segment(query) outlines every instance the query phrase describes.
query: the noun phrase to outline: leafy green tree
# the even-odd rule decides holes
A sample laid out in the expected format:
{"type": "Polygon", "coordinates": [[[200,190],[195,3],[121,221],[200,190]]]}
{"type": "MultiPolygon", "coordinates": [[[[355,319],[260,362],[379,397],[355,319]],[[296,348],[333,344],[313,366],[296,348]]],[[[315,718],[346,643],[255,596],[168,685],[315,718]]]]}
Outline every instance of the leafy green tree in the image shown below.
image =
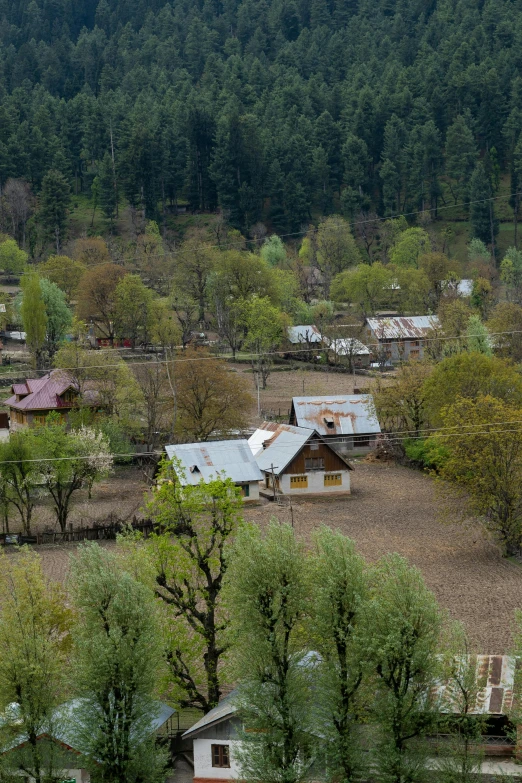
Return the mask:
{"type": "Polygon", "coordinates": [[[66,256],[51,256],[48,260],[38,266],[38,272],[42,278],[45,278],[59,287],[64,293],[68,303],[74,298],[80,281],[86,269],[85,265],[80,262],[66,256]]]}
{"type": "Polygon", "coordinates": [[[223,675],[221,664],[228,647],[225,631],[228,621],[221,594],[227,565],[226,552],[230,539],[236,535],[241,519],[242,501],[239,490],[232,481],[216,475],[214,480],[193,485],[181,486],[179,465],[166,462],[161,466],[159,488],[148,504],[147,511],[166,533],[148,540],[145,545],[147,558],[154,575],[157,596],[164,605],[165,626],[167,630],[167,658],[176,698],[182,706],[199,708],[205,713],[217,705],[223,690],[223,675]]]}
{"type": "Polygon", "coordinates": [[[46,336],[48,319],[40,280],[37,274],[32,273],[22,276],[21,287],[23,296],[20,311],[26,337],[26,341],[35,363],[37,369],[41,369],[44,358],[44,345],[46,336]]]}
{"type": "Polygon", "coordinates": [[[153,295],[150,289],[145,286],[138,275],[129,274],[120,279],[115,290],[115,327],[117,334],[121,337],[126,337],[130,339],[132,348],[135,348],[139,338],[146,343],[150,340],[153,318],[153,295]]]}
{"type": "Polygon", "coordinates": [[[273,234],[265,240],[261,248],[260,253],[261,257],[273,267],[282,266],[285,264],[287,257],[285,246],[280,237],[275,234],[273,234]]]}
{"type": "Polygon", "coordinates": [[[66,178],[58,171],[50,169],[42,180],[42,189],[40,197],[39,219],[43,226],[46,238],[55,243],[56,254],[60,255],[61,246],[65,236],[67,224],[67,216],[70,199],[70,187],[66,178]]]}
{"type": "Polygon", "coordinates": [[[317,250],[316,260],[323,277],[323,292],[325,300],[330,298],[330,289],[332,278],[349,267],[357,265],[361,260],[361,256],[351,232],[349,223],[339,216],[332,216],[320,223],[317,230],[316,242],[317,250]]]}
{"type": "Polygon", "coordinates": [[[73,663],[75,690],[80,698],[73,713],[71,728],[78,737],[93,773],[108,783],[119,783],[124,780],[130,783],[160,783],[164,778],[167,754],[156,744],[151,724],[158,714],[158,704],[154,698],[162,663],[162,635],[152,590],[123,568],[117,554],[93,543],[82,547],[72,560],[70,583],[76,621],[73,630],[73,663]]]}
{"type": "Polygon", "coordinates": [[[255,354],[251,359],[253,372],[257,374],[257,383],[262,382],[262,388],[266,390],[267,382],[273,363],[273,354],[281,345],[287,328],[290,324],[290,319],[276,307],[273,306],[268,298],[253,297],[248,306],[246,321],[247,327],[247,332],[244,345],[255,354]]]}
{"type": "Polygon", "coordinates": [[[468,350],[471,352],[480,353],[491,357],[493,353],[491,345],[491,341],[488,330],[482,321],[479,315],[475,314],[470,317],[467,329],[467,338],[468,350]]]}
{"type": "Polygon", "coordinates": [[[516,405],[522,404],[522,381],[518,372],[510,362],[494,356],[490,357],[482,354],[463,352],[448,357],[436,365],[426,383],[426,394],[428,407],[434,424],[440,424],[443,410],[460,397],[473,401],[483,396],[490,395],[500,400],[516,405]]]}
{"type": "Polygon", "coordinates": [[[300,631],[304,616],[308,591],[304,552],[291,527],[272,520],[265,534],[255,525],[244,526],[238,532],[231,552],[227,574],[226,601],[230,616],[230,629],[233,646],[231,651],[234,679],[240,683],[236,702],[248,731],[241,732],[242,746],[236,755],[242,779],[294,783],[306,779],[312,756],[311,729],[315,722],[310,705],[309,688],[313,677],[314,665],[306,649],[304,636],[300,631]]]}
{"type": "Polygon", "coordinates": [[[332,280],[331,295],[335,302],[345,302],[355,305],[364,318],[372,316],[390,301],[395,280],[392,271],[377,261],[371,266],[362,264],[352,269],[342,272],[332,280]]]}
{"type": "Polygon", "coordinates": [[[430,292],[435,308],[437,308],[443,293],[445,281],[454,271],[454,265],[444,253],[431,252],[423,255],[419,258],[419,267],[426,275],[430,284],[430,292]]]}
{"type": "Polygon", "coordinates": [[[362,767],[359,739],[357,735],[357,716],[361,700],[359,696],[364,674],[364,643],[360,625],[361,616],[369,593],[368,575],[364,559],[356,553],[354,543],[339,532],[323,527],[314,536],[315,549],[311,562],[311,577],[313,585],[313,595],[309,623],[312,642],[320,657],[318,669],[318,697],[323,725],[328,733],[326,740],[331,742],[332,748],[329,752],[329,776],[334,780],[346,783],[355,779],[357,773],[362,767]]]}
{"type": "Polygon", "coordinates": [[[47,581],[43,574],[40,556],[24,547],[15,558],[2,554],[0,558],[0,583],[2,594],[2,611],[0,617],[0,706],[4,717],[0,731],[4,747],[16,747],[3,757],[2,772],[14,777],[29,775],[38,783],[61,779],[67,767],[65,755],[55,742],[45,742],[45,735],[53,735],[63,729],[55,712],[66,692],[66,675],[70,642],[71,613],[61,586],[47,581]]]}
{"type": "Polygon", "coordinates": [[[25,535],[30,536],[33,512],[36,504],[39,476],[37,472],[29,439],[26,430],[11,432],[9,440],[0,444],[0,471],[6,493],[6,499],[9,504],[15,507],[19,515],[22,526],[22,530],[25,535]]]}
{"type": "Polygon", "coordinates": [[[427,589],[420,573],[396,553],[382,558],[374,569],[372,599],[365,605],[366,641],[366,652],[376,674],[376,688],[373,706],[373,715],[378,727],[378,737],[374,752],[377,779],[399,783],[424,779],[429,749],[423,746],[422,740],[434,725],[434,714],[426,700],[426,694],[435,684],[439,674],[439,664],[436,656],[441,629],[441,614],[433,594],[427,589]]]}
{"type": "Polygon", "coordinates": [[[54,283],[45,278],[40,278],[39,282],[41,290],[47,318],[46,329],[46,336],[44,346],[48,358],[52,360],[61,342],[72,325],[72,314],[67,304],[64,292],[54,283]]]}
{"type": "Polygon", "coordinates": [[[62,532],[66,530],[73,494],[83,488],[87,488],[90,494],[93,484],[108,476],[112,467],[112,457],[107,439],[100,433],[85,426],[76,431],[68,432],[65,425],[61,423],[59,415],[51,413],[47,418],[45,425],[30,430],[30,446],[39,476],[40,483],[51,498],[56,520],[62,532]]]}
{"type": "Polygon", "coordinates": [[[185,298],[189,298],[198,303],[198,322],[203,324],[205,320],[205,312],[208,300],[208,293],[207,289],[209,278],[215,267],[218,255],[215,249],[209,247],[208,233],[199,231],[189,235],[182,245],[173,276],[173,289],[185,298]]]}
{"type": "Polygon", "coordinates": [[[517,363],[522,362],[522,306],[511,302],[500,302],[494,308],[487,323],[487,327],[491,337],[491,343],[493,347],[495,355],[505,359],[509,359],[517,363]]]}
{"type": "Polygon", "coordinates": [[[431,251],[431,243],[427,232],[421,228],[409,228],[399,234],[396,241],[391,249],[390,256],[391,262],[399,267],[418,267],[421,257],[431,251]]]}
{"type": "Polygon", "coordinates": [[[28,255],[24,250],[20,249],[14,239],[7,239],[0,243],[0,267],[7,276],[9,277],[22,275],[24,273],[28,255]]]}
{"type": "Polygon", "coordinates": [[[510,299],[518,304],[522,303],[522,252],[517,250],[515,247],[509,247],[500,265],[500,276],[501,280],[506,286],[508,290],[508,295],[510,299]]]}
{"type": "Polygon", "coordinates": [[[493,303],[493,289],[491,283],[486,278],[478,277],[473,283],[472,293],[470,299],[471,305],[477,309],[482,319],[487,319],[493,303]]]}
{"type": "Polygon", "coordinates": [[[426,381],[433,369],[433,365],[427,361],[410,361],[400,365],[395,375],[393,382],[385,385],[380,383],[373,395],[374,403],[378,417],[385,431],[395,432],[401,431],[418,436],[429,426],[429,414],[427,402],[426,381]]]}
{"type": "Polygon", "coordinates": [[[450,483],[457,494],[462,515],[473,514],[479,516],[487,528],[495,536],[506,555],[519,553],[522,540],[522,445],[519,426],[513,425],[506,427],[506,422],[520,422],[522,411],[519,403],[510,402],[485,394],[472,399],[462,397],[458,398],[442,410],[441,416],[444,428],[451,428],[452,438],[444,438],[442,431],[433,436],[434,442],[442,442],[446,451],[446,456],[440,467],[440,477],[450,483]]]}
{"type": "Polygon", "coordinates": [[[105,263],[87,270],[81,279],[78,288],[78,297],[77,312],[78,316],[86,321],[95,320],[102,334],[113,344],[115,333],[116,305],[116,290],[119,282],[125,274],[125,270],[121,267],[111,263],[105,263]]]}

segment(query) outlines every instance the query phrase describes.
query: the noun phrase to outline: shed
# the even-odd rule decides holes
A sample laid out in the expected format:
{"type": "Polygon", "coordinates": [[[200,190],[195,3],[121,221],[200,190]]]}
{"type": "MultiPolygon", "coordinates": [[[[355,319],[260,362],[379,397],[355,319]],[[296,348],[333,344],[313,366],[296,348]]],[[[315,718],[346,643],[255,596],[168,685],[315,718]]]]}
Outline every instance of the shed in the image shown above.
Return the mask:
{"type": "Polygon", "coordinates": [[[355,338],[338,338],[333,340],[329,341],[328,347],[335,357],[352,357],[356,367],[367,367],[370,362],[370,349],[360,341],[355,338]]]}
{"type": "Polygon", "coordinates": [[[206,482],[220,478],[230,478],[241,489],[244,500],[251,501],[259,499],[259,481],[263,479],[263,475],[257,465],[247,439],[168,445],[165,449],[170,460],[175,459],[179,462],[180,470],[178,477],[182,485],[196,485],[202,481],[206,482]]]}
{"type": "Polygon", "coordinates": [[[364,453],[373,448],[377,437],[381,431],[374,407],[372,395],[333,395],[329,396],[303,397],[292,397],[289,424],[314,430],[340,453],[364,453]]]}
{"type": "Polygon", "coordinates": [[[424,352],[425,340],[433,330],[440,327],[440,322],[437,316],[433,315],[424,315],[426,316],[367,318],[366,323],[367,339],[372,342],[372,355],[377,359],[381,358],[391,362],[410,359],[424,359],[424,352]]]}
{"type": "Polygon", "coordinates": [[[204,783],[233,780],[239,778],[239,767],[235,752],[241,745],[239,734],[241,727],[241,722],[237,714],[237,709],[233,702],[236,691],[232,691],[229,695],[223,698],[216,707],[212,709],[183,734],[183,740],[192,740],[194,757],[194,783],[204,783]]]}
{"type": "Polygon", "coordinates": [[[294,345],[299,345],[308,346],[312,344],[320,344],[322,341],[322,337],[319,331],[315,325],[297,325],[288,327],[287,333],[289,342],[294,345]]]}
{"type": "Polygon", "coordinates": [[[263,443],[263,450],[257,453],[255,459],[265,478],[265,488],[284,494],[315,494],[350,493],[350,472],[353,468],[346,459],[330,446],[315,430],[280,423],[269,439],[263,443]]]}

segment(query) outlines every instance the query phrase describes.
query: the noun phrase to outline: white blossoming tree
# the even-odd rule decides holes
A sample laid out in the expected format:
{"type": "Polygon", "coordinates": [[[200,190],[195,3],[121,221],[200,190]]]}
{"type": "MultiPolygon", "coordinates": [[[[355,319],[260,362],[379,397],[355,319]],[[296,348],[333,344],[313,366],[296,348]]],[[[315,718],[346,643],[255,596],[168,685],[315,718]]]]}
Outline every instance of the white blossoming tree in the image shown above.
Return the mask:
{"type": "Polygon", "coordinates": [[[41,484],[51,496],[57,521],[62,531],[66,529],[73,494],[82,488],[87,488],[90,494],[93,484],[107,476],[112,468],[113,461],[108,440],[105,435],[91,428],[83,426],[77,430],[67,431],[57,414],[50,414],[47,418],[45,426],[38,427],[30,431],[31,444],[41,484]]]}

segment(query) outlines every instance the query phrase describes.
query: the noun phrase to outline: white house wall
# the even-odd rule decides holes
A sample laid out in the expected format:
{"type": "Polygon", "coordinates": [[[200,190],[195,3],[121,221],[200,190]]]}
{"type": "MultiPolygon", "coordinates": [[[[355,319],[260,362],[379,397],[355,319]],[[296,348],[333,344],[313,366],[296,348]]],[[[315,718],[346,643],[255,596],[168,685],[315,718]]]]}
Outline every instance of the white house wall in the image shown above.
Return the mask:
{"type": "Polygon", "coordinates": [[[239,779],[239,767],[235,758],[234,749],[241,744],[239,740],[198,739],[193,740],[194,760],[194,783],[198,781],[239,779]],[[212,767],[212,746],[216,744],[228,745],[229,749],[230,767],[212,767]]]}
{"type": "Polygon", "coordinates": [[[315,494],[321,493],[324,494],[334,494],[338,492],[346,493],[350,492],[350,470],[340,471],[328,471],[341,475],[342,483],[336,486],[325,486],[324,481],[325,471],[311,471],[306,474],[308,477],[308,486],[305,488],[290,488],[290,480],[291,474],[283,474],[280,478],[280,491],[284,494],[298,495],[315,494]]]}

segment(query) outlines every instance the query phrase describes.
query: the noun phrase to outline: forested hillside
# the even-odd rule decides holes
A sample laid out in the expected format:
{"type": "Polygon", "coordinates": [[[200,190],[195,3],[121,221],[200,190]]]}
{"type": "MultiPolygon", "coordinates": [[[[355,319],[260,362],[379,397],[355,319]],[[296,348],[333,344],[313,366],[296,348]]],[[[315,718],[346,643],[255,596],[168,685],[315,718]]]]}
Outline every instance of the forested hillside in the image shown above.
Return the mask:
{"type": "MultiPolygon", "coordinates": [[[[85,0],[0,0],[0,185],[10,178],[24,178],[38,195],[47,171],[61,171],[74,193],[92,193],[109,219],[123,198],[160,222],[177,202],[196,210],[227,209],[231,223],[245,233],[260,219],[280,233],[296,232],[316,216],[341,211],[347,218],[371,209],[382,215],[423,210],[497,195],[503,174],[512,177],[502,199],[517,191],[517,173],[522,174],[522,3],[505,0],[206,0],[99,0],[98,4],[85,0]]],[[[486,213],[474,234],[489,242],[497,227],[486,213]]]]}

